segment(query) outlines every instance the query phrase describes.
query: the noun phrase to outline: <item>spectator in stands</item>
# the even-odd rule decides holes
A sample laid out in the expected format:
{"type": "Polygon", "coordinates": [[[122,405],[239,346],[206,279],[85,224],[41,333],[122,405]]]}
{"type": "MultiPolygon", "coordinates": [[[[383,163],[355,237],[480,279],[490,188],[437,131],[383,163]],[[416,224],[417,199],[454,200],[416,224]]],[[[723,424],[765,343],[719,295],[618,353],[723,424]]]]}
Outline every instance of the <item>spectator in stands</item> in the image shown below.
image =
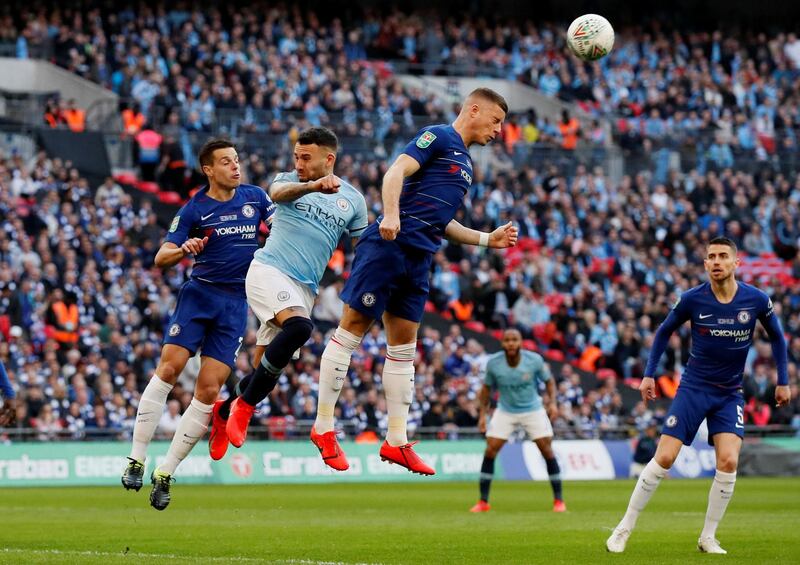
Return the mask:
{"type": "Polygon", "coordinates": [[[69,99],[61,114],[68,128],[74,132],[83,132],[86,127],[86,114],[84,110],[77,107],[75,99],[69,99]]]}

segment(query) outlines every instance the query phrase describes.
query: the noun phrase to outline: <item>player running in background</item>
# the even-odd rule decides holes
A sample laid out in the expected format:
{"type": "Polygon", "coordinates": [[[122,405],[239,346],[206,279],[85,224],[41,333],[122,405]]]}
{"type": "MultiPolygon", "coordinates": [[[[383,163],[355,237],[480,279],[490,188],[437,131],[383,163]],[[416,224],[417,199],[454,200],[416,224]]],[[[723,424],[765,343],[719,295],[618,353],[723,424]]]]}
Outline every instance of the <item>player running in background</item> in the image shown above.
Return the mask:
{"type": "Polygon", "coordinates": [[[14,424],[16,420],[16,407],[17,405],[15,392],[5,368],[4,364],[0,360],[0,393],[2,394],[3,404],[0,414],[0,428],[10,426],[14,424]]]}
{"type": "Polygon", "coordinates": [[[271,234],[264,247],[257,251],[248,271],[246,287],[248,302],[261,322],[254,362],[257,370],[239,383],[240,398],[235,394],[215,405],[213,425],[209,446],[212,459],[219,459],[224,456],[229,441],[238,448],[243,444],[256,405],[264,399],[275,386],[283,369],[297,350],[306,343],[314,328],[310,316],[321,279],[328,263],[344,232],[357,239],[367,228],[367,207],[363,195],[356,189],[333,174],[338,148],[338,140],[334,133],[326,128],[317,127],[306,130],[299,135],[294,149],[295,171],[277,174],[269,189],[270,196],[277,206],[271,234]]]}
{"type": "Polygon", "coordinates": [[[435,125],[424,129],[409,143],[384,176],[382,189],[383,215],[365,231],[356,249],[353,267],[342,294],[345,305],[342,320],[322,354],[317,417],[310,438],[320,449],[323,460],[334,469],[347,468],[347,461],[336,440],[334,429],[334,410],[353,352],[374,320],[382,317],[388,344],[382,380],[387,402],[388,434],[380,449],[381,458],[401,465],[414,472],[431,475],[435,472],[417,456],[407,438],[407,418],[414,389],[416,338],[429,290],[429,275],[432,256],[440,248],[442,236],[457,243],[503,248],[515,245],[518,230],[509,223],[490,233],[484,233],[461,226],[454,217],[471,185],[473,173],[468,147],[473,144],[486,145],[499,134],[508,108],[503,97],[490,89],[479,88],[467,97],[457,118],[451,125],[435,125]]]}
{"type": "Polygon", "coordinates": [[[501,342],[503,351],[491,356],[487,362],[484,384],[479,394],[480,409],[479,422],[480,431],[486,435],[487,443],[480,475],[480,500],[471,508],[470,512],[486,512],[490,510],[488,499],[494,471],[495,458],[516,428],[521,427],[537,446],[545,461],[554,497],[553,512],[567,511],[562,496],[562,485],[559,466],[552,448],[553,431],[550,420],[557,417],[556,388],[548,366],[540,354],[521,350],[522,337],[518,329],[506,329],[501,342]],[[494,390],[499,392],[498,406],[492,416],[487,430],[486,419],[490,404],[490,396],[494,390]],[[545,383],[549,402],[546,410],[539,392],[539,383],[545,383]]]}
{"type": "Polygon", "coordinates": [[[787,368],[787,350],[780,322],[774,312],[771,300],[764,292],[735,279],[735,270],[739,263],[736,245],[729,238],[717,237],[708,244],[704,265],[710,280],[683,293],[657,331],[640,390],[645,401],[655,398],[655,370],[671,334],[686,321],[691,321],[691,352],[676,395],[664,424],[654,458],[645,466],[634,489],[626,513],[605,544],[609,552],[622,552],[641,512],[677,457],[682,446],[691,444],[703,419],[707,421],[709,441],[714,447],[716,456],[716,472],[709,495],[705,523],[698,542],[699,551],[718,554],[726,553],[714,536],[733,493],[740,450],[744,431],[742,381],[746,359],[753,342],[756,320],[760,321],[770,338],[778,376],[775,398],[779,407],[790,401],[787,368]]]}
{"type": "Polygon", "coordinates": [[[156,267],[170,268],[189,255],[196,257],[190,280],[181,288],[162,348],[159,365],[140,398],[133,434],[133,442],[128,465],[121,478],[124,488],[138,490],[142,487],[146,451],[159,422],[168,395],[189,359],[200,348],[201,364],[192,401],[182,416],[164,461],[151,475],[152,486],[150,504],[160,511],[170,503],[170,488],[176,468],[206,432],[214,403],[221,387],[234,367],[246,327],[248,309],[245,293],[245,275],[258,245],[258,232],[261,223],[271,218],[274,206],[261,187],[242,184],[238,155],[233,145],[227,140],[211,140],[201,148],[198,159],[209,184],[192,197],[178,212],[155,259],[156,267]]]}

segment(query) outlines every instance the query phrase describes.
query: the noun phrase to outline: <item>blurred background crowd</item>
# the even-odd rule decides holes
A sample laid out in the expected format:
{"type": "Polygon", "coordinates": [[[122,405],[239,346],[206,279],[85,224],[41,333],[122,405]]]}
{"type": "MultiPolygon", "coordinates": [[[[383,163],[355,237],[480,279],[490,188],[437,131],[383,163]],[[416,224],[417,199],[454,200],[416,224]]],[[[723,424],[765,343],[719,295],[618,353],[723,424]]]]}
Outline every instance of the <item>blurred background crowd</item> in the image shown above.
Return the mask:
{"type": "MultiPolygon", "coordinates": [[[[663,417],[663,406],[644,408],[634,394],[659,324],[681,292],[703,281],[703,245],[718,234],[733,238],[744,256],[740,276],[770,293],[788,338],[793,404],[774,408],[775,365],[763,333],[749,355],[745,379],[746,422],[752,426],[799,425],[798,370],[800,363],[800,177],[797,173],[800,87],[800,40],[792,33],[679,32],[656,23],[618,30],[615,51],[597,64],[581,64],[567,53],[559,26],[379,9],[330,19],[283,4],[192,10],[180,3],[118,10],[32,7],[3,16],[0,37],[21,58],[45,53],[54,63],[121,95],[120,134],[137,140],[138,179],[157,181],[186,198],[200,181],[193,171],[195,142],[220,133],[251,141],[240,148],[245,179],[266,187],[277,172],[294,168],[289,149],[299,131],[311,125],[330,125],[343,140],[336,172],[365,193],[372,220],[381,212],[380,183],[386,167],[421,124],[451,121],[457,110],[451,99],[403,85],[395,73],[481,75],[522,82],[575,108],[555,117],[524,110],[509,116],[501,139],[483,154],[458,221],[484,232],[511,220],[520,227],[520,246],[503,252],[447,244],[434,259],[429,317],[419,335],[416,392],[410,426],[420,434],[452,438],[477,426],[477,391],[498,330],[513,326],[554,366],[560,415],[554,425],[558,437],[624,437],[663,417]],[[615,149],[626,158],[621,174],[611,175],[605,157],[615,149]]],[[[114,178],[89,181],[70,163],[41,152],[27,160],[10,150],[0,156],[0,355],[19,393],[18,424],[39,439],[129,436],[140,392],[155,369],[167,320],[191,262],[163,272],[152,263],[166,229],[149,199],[134,197],[133,188],[114,178]]],[[[342,309],[338,296],[353,253],[345,241],[331,260],[314,314],[318,330],[256,416],[272,438],[291,437],[313,422],[320,353],[342,309]]],[[[376,324],[357,351],[337,410],[342,433],[363,437],[384,432],[387,422],[380,377],[387,342],[376,324]]],[[[664,398],[673,397],[690,350],[687,327],[676,333],[659,365],[659,391],[664,398]]],[[[49,103],[43,126],[83,131],[86,112],[67,99],[49,103]]],[[[171,395],[158,432],[168,438],[191,398],[191,368],[171,395]]],[[[247,374],[256,325],[252,317],[236,376],[247,374]]]]}

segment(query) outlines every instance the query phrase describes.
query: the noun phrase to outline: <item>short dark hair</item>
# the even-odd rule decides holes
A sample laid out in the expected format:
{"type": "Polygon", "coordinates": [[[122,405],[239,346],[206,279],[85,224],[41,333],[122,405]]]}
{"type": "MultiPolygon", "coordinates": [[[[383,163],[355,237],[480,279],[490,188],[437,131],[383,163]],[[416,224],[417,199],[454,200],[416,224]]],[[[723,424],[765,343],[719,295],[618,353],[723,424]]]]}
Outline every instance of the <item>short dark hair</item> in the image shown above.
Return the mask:
{"type": "Polygon", "coordinates": [[[497,105],[507,114],[508,112],[508,105],[504,97],[492,89],[482,87],[474,90],[469,94],[469,97],[477,96],[485,99],[497,105]]]}
{"type": "Polygon", "coordinates": [[[715,245],[722,245],[727,246],[731,248],[735,255],[738,251],[737,246],[733,240],[726,237],[720,236],[716,237],[709,241],[708,246],[715,245]]]}
{"type": "Polygon", "coordinates": [[[208,140],[201,148],[197,157],[201,167],[206,166],[213,166],[213,152],[219,149],[234,148],[236,147],[230,140],[219,138],[208,140]]]}
{"type": "Polygon", "coordinates": [[[327,128],[323,127],[312,127],[301,132],[296,140],[298,144],[306,145],[315,144],[321,147],[326,147],[331,148],[335,153],[338,149],[338,139],[334,132],[327,128]]]}

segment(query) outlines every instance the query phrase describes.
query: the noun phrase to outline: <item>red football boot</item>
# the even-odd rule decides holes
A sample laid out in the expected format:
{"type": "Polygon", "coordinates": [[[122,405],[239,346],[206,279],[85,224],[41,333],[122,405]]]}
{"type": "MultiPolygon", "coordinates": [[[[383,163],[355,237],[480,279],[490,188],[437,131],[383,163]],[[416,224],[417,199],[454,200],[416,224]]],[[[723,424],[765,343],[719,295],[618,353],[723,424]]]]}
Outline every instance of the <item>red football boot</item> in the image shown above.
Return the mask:
{"type": "Polygon", "coordinates": [[[226,426],[226,434],[231,444],[238,448],[243,444],[246,438],[248,426],[255,411],[255,406],[250,405],[240,397],[231,404],[229,417],[226,426]]]}
{"type": "Polygon", "coordinates": [[[553,508],[553,512],[557,512],[559,513],[564,512],[568,511],[567,510],[565,503],[561,500],[555,499],[557,500],[554,500],[553,508]]]}
{"type": "Polygon", "coordinates": [[[382,460],[400,465],[412,472],[424,475],[435,475],[434,469],[429,466],[413,451],[413,447],[417,442],[408,443],[404,445],[395,447],[384,441],[380,449],[380,456],[382,460]]]}
{"type": "Polygon", "coordinates": [[[479,500],[470,510],[470,512],[475,513],[481,513],[490,511],[491,508],[487,501],[479,500]]]}
{"type": "Polygon", "coordinates": [[[225,401],[219,400],[214,403],[212,411],[212,427],[209,438],[209,449],[210,457],[214,460],[220,460],[225,456],[229,443],[226,430],[226,420],[222,418],[219,412],[220,408],[225,401]]]}
{"type": "Polygon", "coordinates": [[[322,434],[318,434],[312,425],[310,437],[311,442],[317,447],[325,464],[338,471],[344,471],[348,469],[349,465],[344,452],[339,445],[336,436],[336,432],[332,430],[322,434]]]}

